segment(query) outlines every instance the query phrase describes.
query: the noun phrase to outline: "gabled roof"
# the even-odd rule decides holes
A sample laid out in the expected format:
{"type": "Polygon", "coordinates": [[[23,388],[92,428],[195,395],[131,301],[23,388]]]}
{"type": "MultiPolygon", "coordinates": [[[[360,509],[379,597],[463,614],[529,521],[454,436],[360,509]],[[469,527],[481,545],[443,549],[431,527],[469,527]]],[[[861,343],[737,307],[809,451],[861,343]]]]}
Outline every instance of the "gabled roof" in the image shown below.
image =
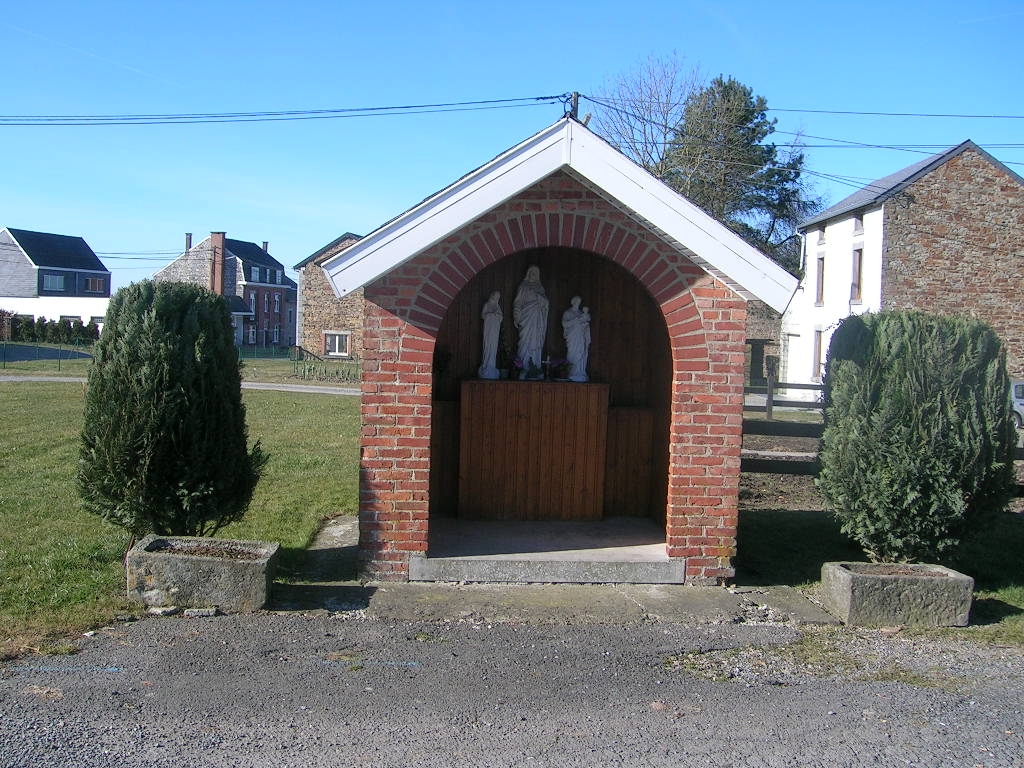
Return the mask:
{"type": "Polygon", "coordinates": [[[1024,179],[979,147],[972,141],[968,140],[950,149],[933,155],[892,174],[871,183],[834,205],[802,223],[799,228],[802,231],[832,219],[880,204],[898,194],[923,176],[968,150],[974,151],[1020,183],[1024,184],[1024,179]]]}
{"type": "Polygon", "coordinates": [[[261,247],[251,242],[225,238],[225,247],[228,253],[238,258],[246,265],[253,265],[282,271],[281,285],[296,290],[298,285],[284,273],[284,266],[261,247]]]}
{"type": "Polygon", "coordinates": [[[673,247],[747,299],[761,299],[778,311],[783,312],[798,284],[795,278],[718,221],[621,154],[574,119],[565,117],[389,222],[335,256],[328,258],[322,265],[336,293],[341,296],[371,282],[555,172],[562,169],[657,234],[673,247]]]}
{"type": "Polygon", "coordinates": [[[297,264],[293,268],[297,270],[307,265],[316,261],[321,257],[335,249],[347,241],[356,242],[363,237],[350,232],[346,232],[297,264]]]}
{"type": "Polygon", "coordinates": [[[283,265],[262,248],[255,243],[251,242],[225,238],[225,247],[230,253],[248,264],[283,270],[283,265]]]}
{"type": "Polygon", "coordinates": [[[7,228],[8,231],[35,266],[58,269],[79,270],[110,273],[88,245],[82,237],[70,236],[7,228]]]}

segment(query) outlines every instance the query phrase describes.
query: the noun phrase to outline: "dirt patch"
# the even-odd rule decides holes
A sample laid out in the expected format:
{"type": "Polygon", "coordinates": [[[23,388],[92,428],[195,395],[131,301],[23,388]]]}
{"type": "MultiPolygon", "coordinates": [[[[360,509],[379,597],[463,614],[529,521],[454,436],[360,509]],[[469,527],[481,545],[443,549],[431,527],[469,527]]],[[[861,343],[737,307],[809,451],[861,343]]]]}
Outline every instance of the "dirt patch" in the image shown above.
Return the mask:
{"type": "Polygon", "coordinates": [[[820,439],[811,437],[787,437],[745,434],[743,438],[743,450],[767,451],[798,454],[815,453],[819,450],[820,439]]]}
{"type": "Polygon", "coordinates": [[[917,567],[895,563],[880,563],[866,564],[854,563],[844,566],[849,570],[855,573],[876,576],[902,576],[936,578],[949,578],[949,574],[925,566],[917,567]]]}
{"type": "Polygon", "coordinates": [[[744,473],[740,477],[739,503],[740,509],[746,509],[822,511],[826,509],[825,501],[814,484],[814,478],[809,476],[744,473]]]}
{"type": "Polygon", "coordinates": [[[246,560],[255,561],[264,557],[264,553],[234,546],[212,540],[208,542],[180,542],[164,540],[157,540],[148,547],[147,551],[196,556],[235,560],[246,560]]]}

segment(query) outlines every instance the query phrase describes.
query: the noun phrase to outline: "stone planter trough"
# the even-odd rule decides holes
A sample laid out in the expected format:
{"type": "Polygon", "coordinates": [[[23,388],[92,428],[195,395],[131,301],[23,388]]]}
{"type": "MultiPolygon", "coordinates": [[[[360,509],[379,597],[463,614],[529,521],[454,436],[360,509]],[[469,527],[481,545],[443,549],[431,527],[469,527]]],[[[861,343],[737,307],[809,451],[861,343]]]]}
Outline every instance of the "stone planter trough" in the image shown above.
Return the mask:
{"type": "Polygon", "coordinates": [[[830,562],[822,565],[822,590],[825,607],[846,624],[865,626],[966,626],[969,621],[974,581],[971,577],[940,565],[842,562],[830,562]]]}
{"type": "Polygon", "coordinates": [[[129,599],[151,607],[216,608],[226,612],[241,612],[257,610],[264,607],[268,599],[278,556],[279,544],[253,541],[224,540],[199,537],[174,537],[151,534],[142,539],[130,550],[126,559],[127,587],[129,599]]]}

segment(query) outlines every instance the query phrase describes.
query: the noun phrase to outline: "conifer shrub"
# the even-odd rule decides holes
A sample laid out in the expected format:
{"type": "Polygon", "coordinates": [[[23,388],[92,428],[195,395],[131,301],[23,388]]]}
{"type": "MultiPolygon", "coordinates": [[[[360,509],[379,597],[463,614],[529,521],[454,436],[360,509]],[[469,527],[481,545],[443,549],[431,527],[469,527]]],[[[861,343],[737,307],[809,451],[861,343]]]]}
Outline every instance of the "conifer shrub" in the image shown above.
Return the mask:
{"type": "Polygon", "coordinates": [[[846,318],[834,332],[827,357],[825,380],[825,425],[820,454],[821,469],[817,482],[845,533],[853,538],[873,561],[908,562],[940,559],[955,549],[964,535],[982,522],[986,514],[1002,510],[1013,492],[1013,453],[1016,444],[1004,350],[998,337],[986,324],[969,318],[937,316],[915,311],[890,311],[846,318]]]}
{"type": "Polygon", "coordinates": [[[210,535],[244,515],[267,459],[258,442],[249,450],[239,364],[229,313],[224,297],[190,284],[144,281],[119,290],[111,300],[89,372],[77,480],[84,507],[138,536],[152,532],[161,535],[210,535]]]}

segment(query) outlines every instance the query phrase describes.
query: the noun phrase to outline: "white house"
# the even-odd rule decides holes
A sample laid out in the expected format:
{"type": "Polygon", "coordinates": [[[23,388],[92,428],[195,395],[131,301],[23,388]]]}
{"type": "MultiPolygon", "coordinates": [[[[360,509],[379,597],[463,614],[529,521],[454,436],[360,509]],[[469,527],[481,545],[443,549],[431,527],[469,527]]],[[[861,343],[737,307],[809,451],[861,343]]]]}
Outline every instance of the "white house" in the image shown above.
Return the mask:
{"type": "Polygon", "coordinates": [[[111,274],[83,238],[10,228],[0,229],[0,308],[22,316],[52,320],[80,320],[84,325],[93,322],[102,327],[110,297],[111,274]]]}
{"type": "Polygon", "coordinates": [[[1005,342],[1011,375],[1024,376],[1024,316],[1019,310],[1024,292],[1024,254],[1019,233],[1024,230],[1024,180],[970,140],[870,184],[804,223],[800,229],[804,242],[804,276],[783,318],[779,380],[797,383],[820,383],[831,336],[839,321],[848,316],[887,309],[916,309],[947,314],[967,314],[987,321],[1005,342]]]}

